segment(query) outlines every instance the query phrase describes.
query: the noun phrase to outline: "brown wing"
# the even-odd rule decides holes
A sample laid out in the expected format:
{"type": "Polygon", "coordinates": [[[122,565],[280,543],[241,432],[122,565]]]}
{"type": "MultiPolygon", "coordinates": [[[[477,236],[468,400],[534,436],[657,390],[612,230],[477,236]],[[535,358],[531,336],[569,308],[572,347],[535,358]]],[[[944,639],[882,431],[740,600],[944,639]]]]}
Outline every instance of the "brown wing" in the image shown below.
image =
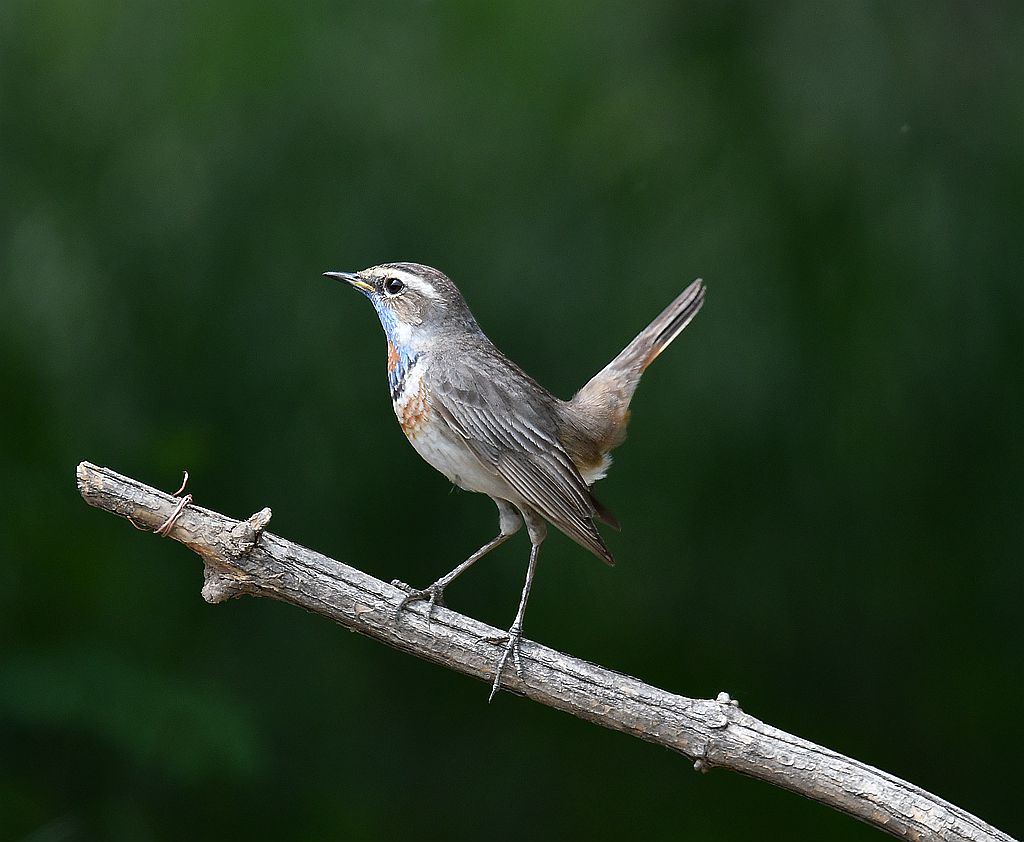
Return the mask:
{"type": "Polygon", "coordinates": [[[610,564],[615,563],[592,519],[598,514],[598,507],[585,482],[557,437],[552,403],[556,400],[518,368],[503,358],[489,352],[461,356],[449,364],[431,364],[425,374],[432,406],[449,426],[461,436],[481,463],[494,470],[534,509],[557,528],[610,564]]]}

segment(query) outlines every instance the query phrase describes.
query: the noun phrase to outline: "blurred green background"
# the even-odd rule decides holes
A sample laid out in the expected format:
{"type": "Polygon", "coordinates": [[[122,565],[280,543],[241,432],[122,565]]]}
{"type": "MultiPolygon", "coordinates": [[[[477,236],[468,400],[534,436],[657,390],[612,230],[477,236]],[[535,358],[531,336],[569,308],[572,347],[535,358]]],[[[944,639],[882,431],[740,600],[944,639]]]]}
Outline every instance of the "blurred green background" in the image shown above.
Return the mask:
{"type": "MultiPolygon", "coordinates": [[[[508,2],[190,3],[7,0],[0,7],[0,461],[5,489],[0,514],[0,837],[43,842],[67,839],[519,837],[878,839],[880,834],[821,806],[726,772],[696,775],[684,758],[504,694],[488,707],[485,685],[401,655],[292,607],[263,600],[202,603],[200,562],[176,543],[149,538],[77,498],[73,468],[85,458],[173,491],[186,467],[198,503],[238,517],[271,505],[273,531],[386,578],[426,585],[495,533],[494,505],[450,487],[405,444],[388,401],[383,333],[365,300],[319,275],[399,259],[435,264],[457,280],[492,339],[553,391],[567,398],[696,275],[710,285],[705,311],[644,378],[628,440],[598,494],[625,526],[607,538],[620,563],[610,570],[559,534],[545,546],[526,627],[528,637],[689,696],[729,691],[756,717],[909,779],[1015,834],[1024,829],[1021,807],[1024,411],[1024,7],[1013,3],[508,2]]],[[[528,552],[525,537],[506,545],[449,591],[451,607],[505,628],[514,613],[528,552]]]]}

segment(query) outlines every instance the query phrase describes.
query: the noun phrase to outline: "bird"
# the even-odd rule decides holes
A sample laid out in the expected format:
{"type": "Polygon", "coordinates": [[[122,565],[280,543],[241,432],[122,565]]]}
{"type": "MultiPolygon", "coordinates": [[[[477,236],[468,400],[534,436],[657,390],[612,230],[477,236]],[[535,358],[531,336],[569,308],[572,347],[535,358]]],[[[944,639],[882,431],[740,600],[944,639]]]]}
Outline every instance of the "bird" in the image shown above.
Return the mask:
{"type": "Polygon", "coordinates": [[[408,591],[395,610],[396,621],[407,606],[425,600],[428,622],[436,605],[444,605],[444,590],[479,560],[511,538],[525,524],[531,544],[526,576],[515,618],[506,635],[486,640],[504,645],[493,675],[489,701],[493,701],[509,659],[522,680],[521,644],[525,611],[536,572],[538,556],[550,524],[610,565],[615,562],[595,522],[619,528],[618,520],[592,495],[591,486],[606,475],[611,462],[610,452],[624,441],[630,414],[629,405],[643,372],[687,326],[704,304],[706,288],[701,278],[693,281],[645,328],[569,400],[558,399],[497,348],[484,333],[455,283],[439,270],[418,263],[400,262],[377,265],[357,272],[328,271],[323,276],[346,284],[365,295],[375,309],[387,338],[387,378],[394,409],[403,432],[420,456],[459,488],[488,495],[499,509],[499,534],[425,589],[414,589],[396,580],[392,583],[408,591]]]}

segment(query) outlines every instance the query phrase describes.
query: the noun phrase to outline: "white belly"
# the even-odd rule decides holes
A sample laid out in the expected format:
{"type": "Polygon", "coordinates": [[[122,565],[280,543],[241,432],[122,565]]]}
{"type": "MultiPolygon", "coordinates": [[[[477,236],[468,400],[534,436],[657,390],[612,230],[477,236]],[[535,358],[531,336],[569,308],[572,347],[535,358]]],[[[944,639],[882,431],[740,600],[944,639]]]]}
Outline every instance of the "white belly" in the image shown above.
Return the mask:
{"type": "Polygon", "coordinates": [[[510,500],[517,500],[517,495],[495,471],[482,465],[459,434],[452,430],[431,406],[423,383],[421,366],[414,366],[405,381],[403,390],[393,405],[398,420],[409,441],[424,460],[460,488],[510,500]]]}

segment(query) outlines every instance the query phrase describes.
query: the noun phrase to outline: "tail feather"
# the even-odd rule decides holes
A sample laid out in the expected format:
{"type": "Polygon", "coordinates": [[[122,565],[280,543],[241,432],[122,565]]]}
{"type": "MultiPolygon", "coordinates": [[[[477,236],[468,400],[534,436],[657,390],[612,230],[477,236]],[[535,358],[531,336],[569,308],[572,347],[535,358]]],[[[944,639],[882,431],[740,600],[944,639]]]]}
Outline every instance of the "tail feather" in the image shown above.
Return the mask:
{"type": "Polygon", "coordinates": [[[701,279],[696,279],[619,354],[584,386],[567,404],[565,437],[572,440],[580,456],[580,463],[589,468],[592,461],[595,480],[603,475],[609,458],[605,455],[624,440],[629,415],[628,407],[643,372],[682,331],[698,313],[704,301],[706,289],[701,279]]]}
{"type": "Polygon", "coordinates": [[[704,301],[706,289],[700,278],[693,282],[620,353],[598,376],[602,375],[608,370],[639,376],[682,331],[696,315],[704,301]]]}

